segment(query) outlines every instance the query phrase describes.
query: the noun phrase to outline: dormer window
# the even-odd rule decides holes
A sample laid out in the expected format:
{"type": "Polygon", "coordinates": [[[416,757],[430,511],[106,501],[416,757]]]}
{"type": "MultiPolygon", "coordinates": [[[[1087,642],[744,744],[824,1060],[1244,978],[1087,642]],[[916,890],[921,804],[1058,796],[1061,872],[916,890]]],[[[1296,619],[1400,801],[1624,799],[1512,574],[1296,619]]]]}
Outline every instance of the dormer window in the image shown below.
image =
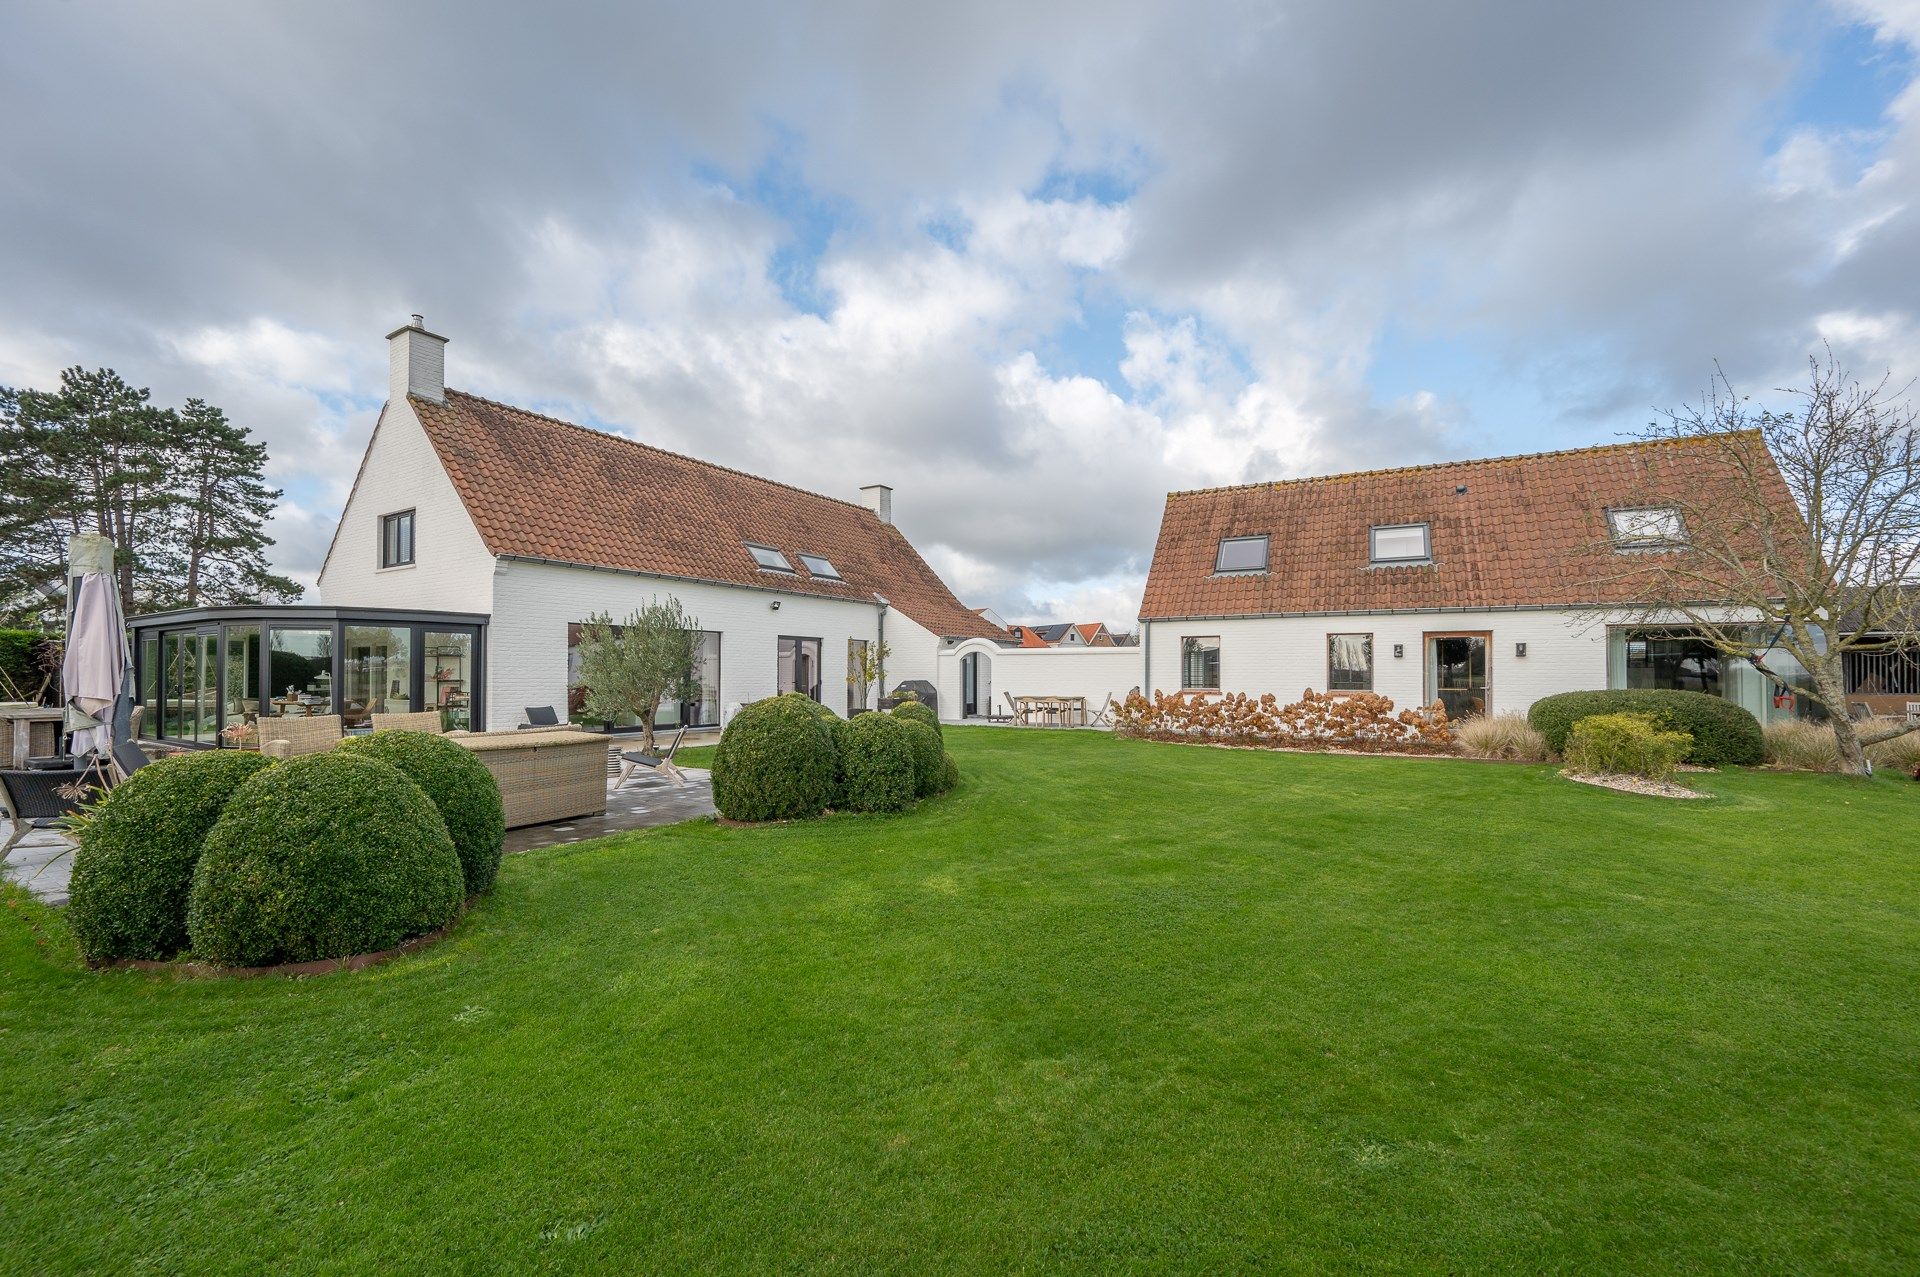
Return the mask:
{"type": "Polygon", "coordinates": [[[1672,548],[1686,545],[1687,541],[1684,522],[1679,511],[1670,507],[1611,508],[1607,514],[1611,536],[1616,547],[1623,550],[1672,548]]]}
{"type": "Polygon", "coordinates": [[[1395,525],[1374,525],[1370,531],[1370,562],[1375,565],[1413,564],[1426,562],[1431,560],[1430,526],[1427,522],[1395,525]]]}
{"type": "Polygon", "coordinates": [[[842,578],[830,560],[822,556],[802,553],[798,557],[812,577],[838,580],[842,578]]]}
{"type": "Polygon", "coordinates": [[[1215,573],[1236,573],[1263,572],[1268,569],[1269,537],[1265,535],[1224,538],[1218,543],[1215,567],[1215,573]]]}
{"type": "Polygon", "coordinates": [[[781,551],[770,547],[753,543],[742,543],[759,568],[765,570],[797,575],[791,563],[781,551]]]}

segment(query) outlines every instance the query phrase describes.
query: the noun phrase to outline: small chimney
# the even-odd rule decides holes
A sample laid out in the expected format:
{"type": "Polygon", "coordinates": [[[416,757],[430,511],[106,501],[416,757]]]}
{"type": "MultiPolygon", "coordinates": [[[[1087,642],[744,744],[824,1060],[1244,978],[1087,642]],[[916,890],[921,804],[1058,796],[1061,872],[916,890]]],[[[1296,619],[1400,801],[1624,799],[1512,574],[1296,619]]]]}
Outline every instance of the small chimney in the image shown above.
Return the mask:
{"type": "Polygon", "coordinates": [[[883,484],[865,485],[860,489],[865,507],[874,512],[880,521],[889,525],[893,524],[892,503],[893,488],[883,484]]]}
{"type": "Polygon", "coordinates": [[[444,350],[448,339],[425,330],[422,315],[410,315],[410,323],[388,334],[390,350],[390,370],[389,399],[396,400],[412,395],[444,404],[444,350]]]}

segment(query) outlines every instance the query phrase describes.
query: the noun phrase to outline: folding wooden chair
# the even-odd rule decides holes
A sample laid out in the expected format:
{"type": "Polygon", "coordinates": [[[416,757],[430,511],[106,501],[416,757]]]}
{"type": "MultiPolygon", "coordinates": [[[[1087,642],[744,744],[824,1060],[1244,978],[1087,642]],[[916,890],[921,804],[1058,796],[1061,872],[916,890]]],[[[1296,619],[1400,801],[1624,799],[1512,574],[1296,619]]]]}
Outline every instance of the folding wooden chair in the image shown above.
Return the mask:
{"type": "Polygon", "coordinates": [[[672,761],[687,731],[684,726],[676,730],[666,749],[660,755],[649,755],[635,749],[620,752],[620,772],[614,787],[616,792],[638,776],[649,774],[667,775],[677,785],[685,786],[689,779],[672,761]]]}

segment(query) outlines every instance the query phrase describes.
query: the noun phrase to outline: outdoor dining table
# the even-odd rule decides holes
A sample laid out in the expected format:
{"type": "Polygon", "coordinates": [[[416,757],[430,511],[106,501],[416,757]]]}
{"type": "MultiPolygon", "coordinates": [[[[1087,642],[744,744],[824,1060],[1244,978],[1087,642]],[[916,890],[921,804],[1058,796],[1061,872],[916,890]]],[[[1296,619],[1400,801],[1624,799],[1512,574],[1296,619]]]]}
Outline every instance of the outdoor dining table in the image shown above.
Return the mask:
{"type": "Polygon", "coordinates": [[[1083,696],[1030,696],[1013,697],[1017,722],[1022,725],[1085,726],[1088,720],[1087,698],[1083,696]]]}

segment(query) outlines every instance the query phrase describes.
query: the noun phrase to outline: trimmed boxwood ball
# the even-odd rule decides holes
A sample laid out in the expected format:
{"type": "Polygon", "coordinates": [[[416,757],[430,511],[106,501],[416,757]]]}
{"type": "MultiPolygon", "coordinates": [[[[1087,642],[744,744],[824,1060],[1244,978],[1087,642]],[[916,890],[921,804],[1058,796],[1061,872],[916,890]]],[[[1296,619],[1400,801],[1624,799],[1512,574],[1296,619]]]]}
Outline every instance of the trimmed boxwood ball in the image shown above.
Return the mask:
{"type": "Polygon", "coordinates": [[[900,718],[899,721],[908,743],[913,764],[914,792],[917,797],[925,798],[940,792],[944,751],[939,734],[924,723],[910,718],[900,718]]]}
{"type": "Polygon", "coordinates": [[[348,739],[336,748],[356,754],[377,758],[396,766],[422,789],[444,820],[462,865],[466,894],[472,896],[490,888],[501,864],[505,827],[502,800],[496,780],[473,752],[448,739],[429,733],[388,729],[348,739]]]}
{"type": "Polygon", "coordinates": [[[836,755],[831,713],[806,697],[789,694],[751,703],[736,713],[723,732],[713,760],[712,782],[715,805],[721,814],[732,820],[757,821],[804,818],[819,815],[834,798],[836,755]]]}
{"type": "Polygon", "coordinates": [[[1564,755],[1573,725],[1584,718],[1601,714],[1633,713],[1651,715],[1663,729],[1690,733],[1694,741],[1684,761],[1700,766],[1761,765],[1765,752],[1763,731],[1755,717],[1732,701],[1699,692],[1655,689],[1614,689],[1556,694],[1534,702],[1528,713],[1529,724],[1544,735],[1551,749],[1564,755]]]}
{"type": "Polygon", "coordinates": [[[957,765],[951,754],[943,753],[940,787],[940,792],[948,792],[958,784],[959,772],[957,765]]]}
{"type": "Polygon", "coordinates": [[[859,812],[885,812],[901,810],[913,803],[916,793],[914,751],[907,723],[888,714],[869,713],[853,717],[839,732],[843,782],[840,800],[843,810],[859,812]]]}
{"type": "Polygon", "coordinates": [[[937,735],[944,735],[936,711],[922,702],[908,701],[898,705],[890,712],[895,716],[904,720],[922,723],[933,729],[937,735]]]}
{"type": "Polygon", "coordinates": [[[302,962],[384,950],[449,923],[457,915],[465,892],[461,865],[445,823],[422,789],[396,767],[372,757],[336,750],[288,760],[253,777],[237,791],[209,835],[194,876],[187,918],[192,950],[200,959],[241,966],[302,962]]]}
{"type": "Polygon", "coordinates": [[[118,959],[168,959],[186,948],[188,897],[204,841],[233,794],[249,779],[274,763],[256,752],[224,749],[184,753],[152,762],[112,789],[84,822],[74,854],[67,917],[83,956],[92,963],[118,959]]]}

